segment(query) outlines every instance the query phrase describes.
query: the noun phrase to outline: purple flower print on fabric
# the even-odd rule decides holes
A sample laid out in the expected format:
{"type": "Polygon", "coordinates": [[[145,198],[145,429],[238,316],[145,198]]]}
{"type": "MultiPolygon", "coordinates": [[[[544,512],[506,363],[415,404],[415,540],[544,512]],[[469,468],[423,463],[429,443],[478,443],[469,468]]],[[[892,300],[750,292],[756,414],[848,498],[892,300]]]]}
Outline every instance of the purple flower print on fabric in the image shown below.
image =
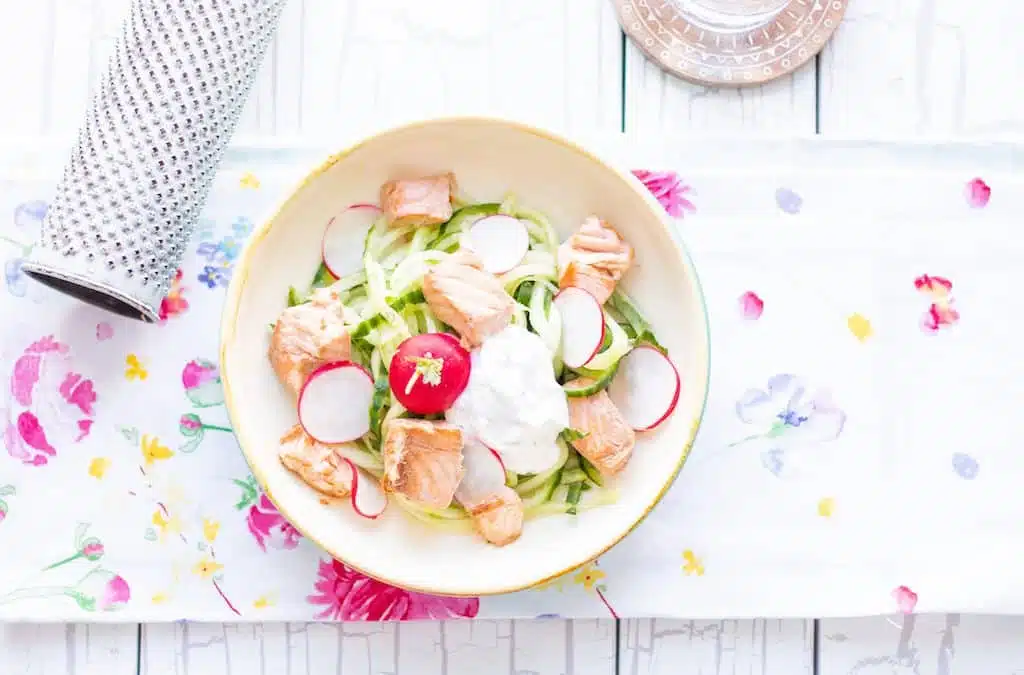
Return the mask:
{"type": "Polygon", "coordinates": [[[787,450],[793,444],[835,441],[842,433],[846,420],[846,414],[832,402],[831,397],[824,391],[811,392],[801,379],[792,374],[781,374],[770,377],[764,388],[748,389],[738,400],[735,407],[738,418],[745,424],[755,427],[758,431],[730,444],[729,448],[760,439],[770,446],[760,453],[760,460],[763,467],[776,476],[780,476],[786,467],[787,450]]]}

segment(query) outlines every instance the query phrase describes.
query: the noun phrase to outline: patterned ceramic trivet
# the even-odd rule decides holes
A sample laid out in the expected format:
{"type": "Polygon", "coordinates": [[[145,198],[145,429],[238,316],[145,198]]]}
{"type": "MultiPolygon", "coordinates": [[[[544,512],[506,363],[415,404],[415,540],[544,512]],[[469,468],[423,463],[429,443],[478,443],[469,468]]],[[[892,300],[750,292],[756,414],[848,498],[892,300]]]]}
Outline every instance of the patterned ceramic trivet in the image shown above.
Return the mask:
{"type": "Polygon", "coordinates": [[[793,72],[817,54],[831,36],[843,17],[848,0],[614,0],[620,22],[625,32],[646,55],[669,72],[694,83],[713,86],[741,86],[759,84],[793,72]]]}

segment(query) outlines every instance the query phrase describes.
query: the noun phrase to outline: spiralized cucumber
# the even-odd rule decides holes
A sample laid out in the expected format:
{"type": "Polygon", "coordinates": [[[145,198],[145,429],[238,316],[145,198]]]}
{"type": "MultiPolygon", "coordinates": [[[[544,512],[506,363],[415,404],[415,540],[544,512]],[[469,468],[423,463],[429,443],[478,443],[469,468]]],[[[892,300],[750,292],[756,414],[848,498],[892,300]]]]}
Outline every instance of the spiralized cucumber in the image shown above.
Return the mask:
{"type": "Polygon", "coordinates": [[[429,250],[410,252],[395,268],[390,276],[389,287],[392,293],[398,296],[404,295],[422,286],[422,279],[431,267],[441,262],[450,255],[442,251],[429,250]]]}
{"type": "Polygon", "coordinates": [[[602,373],[615,366],[621,358],[631,350],[632,344],[624,329],[614,320],[606,315],[605,319],[606,327],[606,335],[611,334],[611,342],[607,347],[594,356],[585,364],[584,369],[590,372],[602,373]]]}
{"type": "Polygon", "coordinates": [[[528,506],[526,510],[526,519],[530,520],[547,516],[573,514],[616,503],[618,499],[618,491],[610,488],[604,488],[600,490],[592,490],[588,492],[586,498],[576,505],[552,500],[535,505],[528,506]]]}
{"type": "Polygon", "coordinates": [[[542,249],[554,256],[559,245],[558,235],[549,220],[541,212],[520,206],[515,211],[514,215],[525,222],[532,240],[538,243],[542,249]]]}
{"type": "Polygon", "coordinates": [[[609,299],[605,306],[605,310],[623,329],[634,344],[650,344],[665,353],[665,348],[659,343],[649,323],[644,319],[631,300],[622,290],[617,288],[609,299]]]}
{"type": "Polygon", "coordinates": [[[557,483],[558,477],[562,469],[570,454],[569,448],[563,439],[559,438],[557,442],[560,452],[559,459],[548,471],[528,477],[521,477],[518,483],[515,487],[516,491],[522,496],[530,495],[536,492],[553,480],[557,483]]]}
{"type": "Polygon", "coordinates": [[[562,334],[562,321],[560,313],[552,310],[551,301],[555,293],[553,284],[537,282],[532,285],[529,303],[529,317],[531,326],[552,353],[555,365],[560,367],[560,350],[562,334]]]}
{"type": "MultiPolygon", "coordinates": [[[[446,223],[427,227],[389,225],[383,215],[368,228],[363,245],[363,269],[338,280],[321,264],[307,291],[289,290],[288,304],[307,302],[313,290],[331,285],[346,309],[344,320],[350,327],[353,359],[369,368],[376,384],[370,410],[370,433],[357,443],[347,444],[338,452],[379,481],[383,475],[382,446],[390,421],[410,415],[389,390],[387,374],[392,355],[402,341],[415,334],[453,331],[434,315],[422,292],[423,279],[430,269],[458,251],[469,228],[480,218],[501,213],[520,219],[526,226],[530,241],[529,249],[518,265],[498,278],[515,301],[512,322],[537,334],[553,354],[552,369],[561,382],[564,368],[561,359],[562,319],[551,303],[558,290],[557,250],[560,242],[553,226],[545,215],[524,206],[510,193],[499,203],[462,204],[446,223]]],[[[527,519],[554,514],[571,514],[615,501],[615,492],[605,487],[600,473],[560,436],[558,460],[548,470],[535,475],[508,473],[505,483],[523,499],[527,519]]],[[[617,290],[606,306],[608,344],[584,367],[569,374],[568,379],[581,375],[608,380],[620,360],[638,340],[658,345],[649,326],[626,295],[617,290]]],[[[468,531],[473,528],[471,516],[456,502],[446,509],[432,509],[392,492],[395,503],[422,524],[454,531],[468,531]]]]}
{"type": "Polygon", "coordinates": [[[526,254],[520,264],[498,277],[507,291],[512,292],[519,284],[528,279],[557,282],[557,273],[556,262],[554,254],[543,251],[530,249],[526,254]]]}
{"type": "Polygon", "coordinates": [[[358,467],[364,470],[379,479],[383,474],[383,463],[380,456],[366,450],[362,446],[352,443],[346,443],[337,445],[332,448],[335,453],[349,460],[358,467]]]}

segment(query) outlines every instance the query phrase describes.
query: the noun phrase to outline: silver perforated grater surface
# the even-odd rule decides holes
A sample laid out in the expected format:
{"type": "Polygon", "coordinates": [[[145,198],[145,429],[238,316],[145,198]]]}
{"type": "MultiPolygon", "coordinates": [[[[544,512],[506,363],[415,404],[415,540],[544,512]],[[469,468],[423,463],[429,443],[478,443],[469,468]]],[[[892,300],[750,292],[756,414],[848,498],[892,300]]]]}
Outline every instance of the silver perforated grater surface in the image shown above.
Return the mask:
{"type": "Polygon", "coordinates": [[[98,91],[94,95],[76,143],[43,223],[41,242],[23,268],[29,276],[62,292],[121,315],[152,322],[158,320],[160,304],[183,257],[191,232],[207,197],[225,147],[235,129],[245,101],[286,0],[134,0],[98,91]]]}

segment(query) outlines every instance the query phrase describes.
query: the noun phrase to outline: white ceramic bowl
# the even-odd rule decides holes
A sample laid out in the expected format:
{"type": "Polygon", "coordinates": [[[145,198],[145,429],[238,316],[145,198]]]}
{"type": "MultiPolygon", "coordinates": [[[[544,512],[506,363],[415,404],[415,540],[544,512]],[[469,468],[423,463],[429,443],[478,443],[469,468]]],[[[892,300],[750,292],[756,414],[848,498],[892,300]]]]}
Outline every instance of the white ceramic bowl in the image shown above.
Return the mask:
{"type": "MultiPolygon", "coordinates": [[[[697,276],[663,208],[631,174],[612,168],[587,151],[550,133],[495,119],[455,118],[413,124],[381,133],[333,157],[310,174],[263,227],[253,234],[235,269],[224,309],[221,344],[221,368],[229,413],[242,448],[256,478],[282,513],[306,536],[336,558],[374,578],[409,589],[436,594],[472,596],[509,592],[539,584],[593,560],[629,533],[654,507],[681,468],[699,425],[706,399],[709,369],[709,340],[705,307],[697,276]],[[387,180],[452,170],[463,193],[479,201],[498,201],[511,190],[526,205],[546,213],[564,239],[591,213],[609,221],[636,250],[636,263],[624,281],[625,290],[635,299],[679,369],[683,388],[674,415],[653,432],[639,434],[635,454],[617,483],[621,495],[617,503],[571,516],[554,516],[528,521],[518,542],[502,548],[490,546],[474,535],[444,533],[417,523],[394,504],[377,522],[362,519],[346,504],[328,504],[279,463],[277,438],[296,422],[296,402],[278,382],[267,360],[268,327],[285,307],[288,286],[307,286],[319,263],[321,235],[328,220],[350,202],[376,202],[380,185],[387,180]]],[[[361,248],[364,232],[352,232],[352,245],[361,248]]]]}

